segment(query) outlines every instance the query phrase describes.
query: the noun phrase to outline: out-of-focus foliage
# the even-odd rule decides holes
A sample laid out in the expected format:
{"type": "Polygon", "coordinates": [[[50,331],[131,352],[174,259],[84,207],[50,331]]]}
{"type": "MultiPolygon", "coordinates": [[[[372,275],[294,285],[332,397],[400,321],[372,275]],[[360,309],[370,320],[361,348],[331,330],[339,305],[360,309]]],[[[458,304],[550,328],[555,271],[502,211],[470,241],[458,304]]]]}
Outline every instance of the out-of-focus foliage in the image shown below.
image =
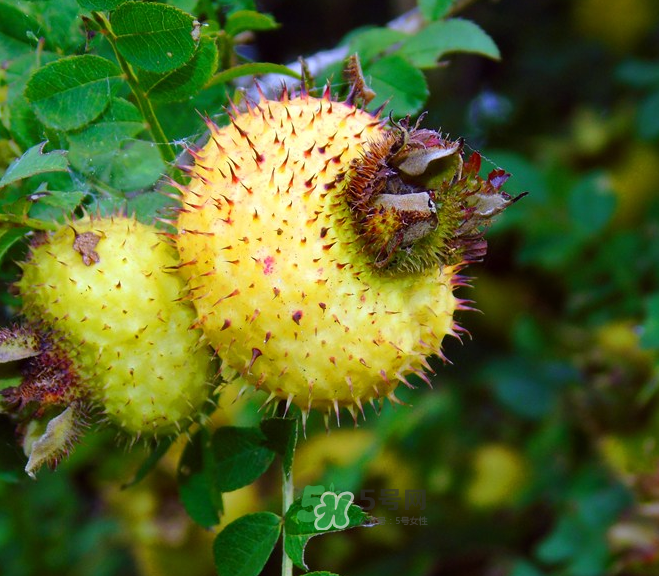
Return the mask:
{"type": "MultiPolygon", "coordinates": [[[[473,2],[459,14],[491,35],[502,57],[499,62],[468,55],[449,56],[433,45],[432,56],[446,58],[448,65],[424,71],[424,60],[415,60],[414,41],[380,27],[410,6],[406,2],[276,1],[181,0],[167,3],[206,19],[220,9],[223,18],[203,30],[197,47],[180,44],[189,77],[206,88],[190,99],[173,73],[156,60],[141,60],[140,48],[126,41],[118,53],[140,64],[165,134],[170,142],[204,130],[195,109],[214,114],[227,102],[226,86],[205,76],[210,62],[220,76],[241,64],[281,63],[343,43],[362,52],[366,76],[384,101],[395,82],[379,77],[381,71],[408,79],[396,105],[429,110],[424,125],[439,127],[485,153],[487,171],[499,166],[512,173],[506,190],[530,193],[502,216],[489,233],[489,252],[484,263],[469,269],[475,288],[462,291],[483,313],[464,313],[460,320],[473,337],[445,346],[451,366],[435,362],[434,389],[405,390],[401,397],[413,407],[386,408],[357,429],[343,427],[326,436],[322,423],[312,419],[298,450],[294,474],[299,494],[305,485],[331,485],[355,492],[384,525],[312,539],[305,553],[307,565],[358,576],[561,576],[650,575],[659,572],[659,19],[655,0],[510,0],[473,2]],[[383,490],[424,490],[425,510],[412,514],[380,497],[383,490]],[[273,17],[245,21],[228,13],[256,9],[273,17]],[[403,524],[403,516],[424,516],[425,525],[403,524]],[[244,34],[269,29],[243,45],[244,34]]],[[[11,225],[0,238],[0,253],[20,257],[20,241],[33,221],[47,222],[87,202],[105,206],[128,200],[139,211],[152,212],[152,200],[133,193],[154,186],[165,166],[122,77],[108,64],[93,65],[86,80],[59,92],[29,79],[37,63],[48,74],[91,45],[109,63],[114,54],[93,32],[85,39],[70,25],[80,6],[70,0],[0,4],[0,58],[23,51],[0,71],[3,119],[0,128],[0,162],[3,168],[25,152],[38,160],[6,170],[0,204],[11,225]],[[107,88],[104,100],[94,101],[93,118],[61,108],[71,90],[86,92],[100,80],[107,88]],[[43,42],[23,33],[35,18],[50,30],[43,42]],[[44,133],[51,144],[38,157],[44,133]]],[[[42,574],[83,576],[213,574],[212,535],[193,525],[180,503],[176,479],[182,444],[169,451],[142,482],[121,492],[144,459],[144,452],[114,450],[109,436],[92,432],[56,473],[43,472],[36,484],[14,472],[21,461],[8,423],[2,419],[0,502],[0,571],[8,576],[42,574]]],[[[268,471],[257,483],[224,495],[222,527],[242,514],[278,508],[278,478],[268,471]]],[[[257,397],[224,405],[214,418],[222,425],[254,426],[257,397]]],[[[420,2],[424,14],[441,19],[449,2],[420,2]]],[[[496,56],[485,37],[476,36],[470,51],[496,56]]],[[[122,2],[84,0],[80,7],[102,10],[122,2]]],[[[16,268],[8,258],[1,272],[5,283],[16,277],[16,268]]],[[[276,559],[265,566],[265,574],[279,573],[276,559]]],[[[3,305],[15,305],[12,294],[2,292],[3,305]]]]}

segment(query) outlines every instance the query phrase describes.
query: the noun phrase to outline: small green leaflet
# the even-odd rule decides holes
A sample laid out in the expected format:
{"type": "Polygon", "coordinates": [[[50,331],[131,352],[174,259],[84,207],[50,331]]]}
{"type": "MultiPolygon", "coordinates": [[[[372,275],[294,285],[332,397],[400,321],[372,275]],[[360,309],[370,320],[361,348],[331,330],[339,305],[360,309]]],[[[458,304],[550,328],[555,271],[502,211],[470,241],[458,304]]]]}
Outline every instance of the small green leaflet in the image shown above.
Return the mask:
{"type": "Polygon", "coordinates": [[[250,484],[267,471],[275,457],[275,452],[268,447],[265,435],[258,428],[225,426],[217,429],[213,435],[212,443],[215,465],[215,487],[223,492],[229,492],[250,484]]]}
{"type": "Polygon", "coordinates": [[[456,52],[477,54],[496,60],[500,58],[500,53],[492,38],[473,22],[462,19],[455,18],[449,20],[433,22],[404,42],[396,54],[406,59],[415,66],[421,68],[431,68],[436,66],[438,61],[447,54],[456,52]]]}
{"type": "Polygon", "coordinates": [[[357,34],[351,38],[349,52],[358,54],[363,65],[365,65],[380,55],[392,50],[397,43],[401,43],[409,37],[403,32],[384,27],[373,28],[357,34]]]}
{"type": "Polygon", "coordinates": [[[140,83],[144,85],[146,93],[153,101],[162,102],[175,102],[187,99],[197,94],[211,78],[218,66],[218,50],[213,39],[206,37],[202,37],[198,48],[193,58],[184,65],[177,69],[163,74],[157,74],[145,71],[140,74],[140,83]]]}
{"type": "Polygon", "coordinates": [[[62,130],[74,130],[88,124],[100,115],[109,104],[116,86],[120,79],[121,71],[114,63],[102,57],[91,55],[82,55],[63,58],[45,65],[34,73],[27,84],[25,92],[26,99],[30,102],[39,119],[49,127],[62,130]]]}
{"type": "Polygon", "coordinates": [[[22,238],[30,231],[30,228],[24,227],[16,227],[18,228],[0,229],[0,261],[2,261],[13,244],[14,244],[22,238]]]}
{"type": "Polygon", "coordinates": [[[245,31],[264,31],[279,28],[278,24],[272,16],[255,11],[247,10],[238,10],[228,15],[225,28],[226,34],[233,37],[245,31]]]}
{"type": "Polygon", "coordinates": [[[418,6],[421,13],[426,20],[430,22],[437,20],[443,17],[448,13],[454,2],[454,0],[418,0],[418,6]]]}
{"type": "Polygon", "coordinates": [[[111,16],[111,25],[116,38],[117,49],[130,63],[150,72],[163,73],[176,69],[190,60],[196,51],[197,43],[193,37],[195,26],[193,17],[179,9],[159,3],[129,1],[122,4],[111,16]]]}
{"type": "Polygon", "coordinates": [[[30,33],[35,37],[41,27],[38,22],[17,8],[4,2],[0,2],[0,61],[11,60],[23,54],[31,53],[34,50],[33,45],[36,43],[30,40],[30,33]]]}
{"type": "Polygon", "coordinates": [[[63,150],[58,150],[44,154],[43,151],[48,142],[43,142],[29,149],[19,158],[12,163],[0,180],[0,188],[25,178],[39,174],[50,172],[62,172],[68,169],[67,151],[63,150]]]}
{"type": "Polygon", "coordinates": [[[377,95],[370,106],[374,109],[388,101],[385,113],[393,112],[399,117],[418,112],[426,101],[429,94],[427,83],[424,74],[416,67],[397,55],[391,55],[378,60],[363,70],[368,83],[377,95]]]}
{"type": "Polygon", "coordinates": [[[278,515],[268,512],[259,512],[246,515],[236,520],[224,528],[215,539],[213,548],[216,568],[219,576],[259,576],[274,548],[281,532],[281,519],[278,515]]]}

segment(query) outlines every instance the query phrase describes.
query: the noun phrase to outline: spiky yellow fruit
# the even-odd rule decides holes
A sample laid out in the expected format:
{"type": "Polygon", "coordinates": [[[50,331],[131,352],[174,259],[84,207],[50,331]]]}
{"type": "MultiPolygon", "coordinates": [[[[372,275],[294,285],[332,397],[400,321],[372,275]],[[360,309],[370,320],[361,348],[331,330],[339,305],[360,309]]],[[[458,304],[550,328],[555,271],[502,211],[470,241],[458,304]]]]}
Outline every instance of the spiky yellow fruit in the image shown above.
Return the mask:
{"type": "Polygon", "coordinates": [[[29,260],[23,265],[23,275],[18,285],[24,304],[24,314],[31,323],[56,334],[59,348],[66,350],[75,370],[75,389],[66,391],[65,398],[87,400],[103,410],[109,420],[131,435],[171,433],[186,425],[209,395],[211,357],[203,343],[201,331],[189,328],[195,319],[194,309],[181,299],[184,283],[172,270],[178,262],[176,252],[154,228],[122,215],[110,218],[87,218],[75,221],[44,237],[32,247],[29,260]]]}
{"type": "Polygon", "coordinates": [[[203,328],[227,370],[270,392],[270,398],[297,404],[305,413],[314,407],[326,411],[346,407],[355,415],[364,402],[388,398],[395,401],[394,388],[411,373],[423,374],[427,355],[440,354],[443,337],[456,331],[453,314],[462,305],[452,292],[459,278],[455,273],[466,259],[483,251],[471,217],[484,216],[474,199],[479,194],[490,201],[489,209],[496,212],[507,202],[494,183],[478,180],[481,190],[474,192],[475,164],[463,174],[461,143],[447,141],[435,132],[391,124],[347,102],[332,101],[327,92],[322,98],[283,95],[281,100],[264,100],[231,117],[231,124],[221,128],[211,124],[209,144],[195,152],[190,185],[182,188],[182,208],[179,216],[177,243],[182,260],[180,271],[185,276],[203,328]]]}

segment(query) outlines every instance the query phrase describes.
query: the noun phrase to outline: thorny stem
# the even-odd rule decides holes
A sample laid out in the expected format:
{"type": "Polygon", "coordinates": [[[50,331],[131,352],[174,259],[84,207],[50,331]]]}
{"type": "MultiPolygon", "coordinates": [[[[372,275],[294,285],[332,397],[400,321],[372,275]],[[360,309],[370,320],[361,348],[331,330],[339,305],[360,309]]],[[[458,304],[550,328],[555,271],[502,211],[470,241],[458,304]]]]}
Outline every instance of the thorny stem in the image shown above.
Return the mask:
{"type": "Polygon", "coordinates": [[[116,37],[113,32],[110,23],[102,13],[94,12],[93,14],[96,21],[102,28],[104,34],[113,49],[116,58],[125,76],[142,114],[146,121],[153,138],[158,147],[161,156],[164,162],[169,163],[174,163],[176,159],[176,155],[173,148],[169,143],[159,122],[156,116],[150,101],[142,89],[136,76],[131,66],[119,52],[116,45],[116,37]]]}
{"type": "MultiPolygon", "coordinates": [[[[288,475],[284,466],[282,466],[282,517],[285,518],[287,512],[294,500],[294,487],[292,465],[288,475]]],[[[293,562],[286,552],[284,546],[285,540],[285,524],[282,533],[282,576],[293,576],[293,562]]]]}

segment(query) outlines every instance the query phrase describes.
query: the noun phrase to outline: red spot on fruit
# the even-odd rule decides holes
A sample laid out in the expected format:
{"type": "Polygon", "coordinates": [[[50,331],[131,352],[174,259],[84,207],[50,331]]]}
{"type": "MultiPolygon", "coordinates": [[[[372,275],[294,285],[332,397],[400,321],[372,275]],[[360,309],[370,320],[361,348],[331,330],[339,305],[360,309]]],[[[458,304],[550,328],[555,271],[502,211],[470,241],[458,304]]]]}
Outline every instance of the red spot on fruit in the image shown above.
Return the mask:
{"type": "Polygon", "coordinates": [[[300,323],[300,321],[303,315],[303,312],[300,310],[298,310],[293,313],[292,318],[295,323],[299,325],[300,323]]]}
{"type": "Polygon", "coordinates": [[[263,264],[263,271],[265,275],[270,275],[274,270],[274,264],[275,260],[273,256],[269,256],[264,259],[263,264]]]}

